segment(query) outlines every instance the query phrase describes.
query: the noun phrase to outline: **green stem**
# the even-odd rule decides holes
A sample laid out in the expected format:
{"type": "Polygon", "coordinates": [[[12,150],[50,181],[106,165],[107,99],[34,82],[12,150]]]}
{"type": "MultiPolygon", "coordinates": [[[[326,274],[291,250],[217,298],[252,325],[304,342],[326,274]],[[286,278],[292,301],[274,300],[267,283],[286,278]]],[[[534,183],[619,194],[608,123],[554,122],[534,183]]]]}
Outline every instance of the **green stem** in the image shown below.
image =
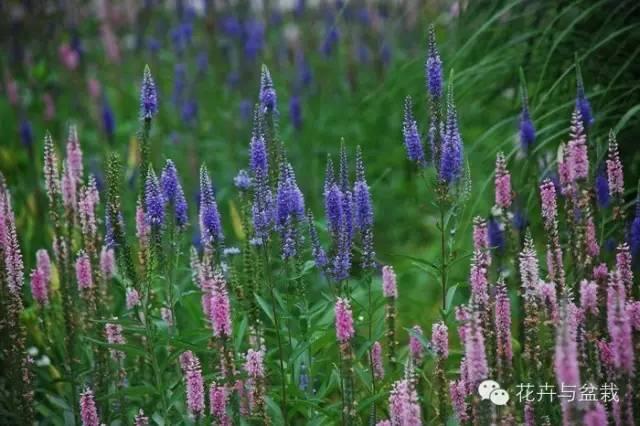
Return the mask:
{"type": "Polygon", "coordinates": [[[440,216],[441,250],[441,271],[440,269],[441,277],[442,299],[442,310],[445,311],[446,309],[447,271],[448,265],[447,266],[446,244],[446,240],[445,217],[445,213],[442,199],[439,203],[440,216]]]}
{"type": "Polygon", "coordinates": [[[279,365],[282,383],[281,385],[282,389],[282,409],[285,425],[288,425],[287,404],[286,375],[284,365],[284,353],[280,331],[280,327],[276,307],[276,299],[271,275],[269,258],[267,248],[264,248],[265,272],[265,278],[267,281],[271,298],[272,306],[272,312],[276,336],[278,347],[279,365]]]}

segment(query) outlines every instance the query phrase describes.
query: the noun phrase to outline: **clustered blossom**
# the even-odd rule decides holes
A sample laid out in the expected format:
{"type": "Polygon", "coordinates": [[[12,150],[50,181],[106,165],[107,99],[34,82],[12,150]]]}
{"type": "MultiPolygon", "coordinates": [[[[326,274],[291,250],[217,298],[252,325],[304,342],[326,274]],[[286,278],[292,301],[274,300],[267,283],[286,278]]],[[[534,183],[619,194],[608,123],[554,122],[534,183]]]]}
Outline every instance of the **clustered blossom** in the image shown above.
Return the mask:
{"type": "Polygon", "coordinates": [[[355,333],[351,308],[349,300],[345,298],[338,298],[335,305],[335,316],[336,336],[339,342],[343,344],[347,343],[354,337],[355,333]]]}
{"type": "Polygon", "coordinates": [[[592,281],[587,281],[586,279],[581,281],[580,286],[580,306],[582,310],[585,314],[591,314],[597,316],[599,312],[598,303],[598,287],[597,283],[592,281]]]}
{"type": "Polygon", "coordinates": [[[378,340],[372,346],[370,355],[371,359],[372,369],[373,367],[374,376],[376,379],[381,380],[384,378],[384,369],[382,357],[382,346],[378,340]]]}
{"type": "Polygon", "coordinates": [[[502,152],[497,155],[495,170],[495,201],[497,206],[504,209],[508,209],[511,205],[513,198],[511,184],[511,175],[507,169],[506,165],[506,161],[502,152]]]}
{"type": "Polygon", "coordinates": [[[525,90],[525,95],[523,95],[522,104],[522,108],[519,121],[519,133],[520,145],[522,149],[526,153],[528,153],[534,144],[536,139],[536,130],[533,123],[529,110],[528,101],[525,90]]]}
{"type": "Polygon", "coordinates": [[[384,297],[393,299],[397,298],[398,294],[397,290],[396,275],[392,266],[387,265],[382,267],[382,288],[384,297]]]}
{"type": "Polygon", "coordinates": [[[634,372],[634,350],[632,338],[632,331],[631,322],[628,314],[626,300],[626,290],[619,271],[610,272],[609,285],[607,291],[607,323],[609,334],[611,340],[610,347],[613,358],[613,363],[616,368],[630,375],[634,372]]]}
{"type": "Polygon", "coordinates": [[[228,402],[229,394],[228,390],[224,385],[220,385],[214,382],[210,386],[209,390],[210,410],[210,414],[223,425],[230,424],[226,411],[228,402]]]}
{"type": "Polygon", "coordinates": [[[424,355],[424,350],[423,345],[421,341],[424,337],[422,328],[418,325],[414,325],[410,331],[409,348],[409,352],[414,363],[414,364],[418,364],[421,362],[424,355]]]}
{"type": "Polygon", "coordinates": [[[456,381],[451,381],[449,384],[449,393],[453,408],[456,416],[459,422],[466,422],[468,419],[467,411],[468,407],[465,398],[467,393],[465,383],[461,379],[456,381]]]}
{"type": "Polygon", "coordinates": [[[467,376],[470,387],[474,388],[483,380],[487,378],[489,373],[485,345],[485,340],[482,329],[477,318],[472,318],[470,328],[466,334],[464,343],[467,371],[467,376]]]}
{"type": "Polygon", "coordinates": [[[140,305],[140,297],[138,291],[134,288],[127,288],[126,293],[126,306],[129,311],[135,307],[140,305]]]}
{"type": "Polygon", "coordinates": [[[542,183],[540,187],[540,191],[542,203],[542,215],[545,221],[545,226],[548,229],[552,227],[557,217],[557,207],[556,192],[555,187],[553,183],[550,179],[545,179],[542,183]]]}
{"type": "Polygon", "coordinates": [[[420,166],[425,166],[425,160],[424,149],[420,137],[416,120],[413,118],[411,97],[407,96],[405,100],[404,120],[402,129],[405,147],[407,152],[408,159],[420,166]]]}
{"type": "Polygon", "coordinates": [[[495,296],[495,326],[497,349],[497,353],[501,361],[507,362],[506,368],[510,366],[513,355],[511,339],[511,313],[510,300],[508,295],[506,286],[502,277],[496,285],[495,296]]]}
{"type": "Polygon", "coordinates": [[[160,183],[153,169],[150,166],[145,183],[145,216],[146,222],[150,225],[152,229],[156,229],[160,227],[164,224],[165,212],[165,198],[160,187],[160,183]]]}
{"type": "Polygon", "coordinates": [[[202,277],[201,285],[203,289],[203,308],[205,313],[209,318],[215,336],[220,337],[227,338],[231,336],[232,329],[231,314],[231,306],[227,288],[227,284],[223,275],[219,272],[215,272],[212,277],[202,277]]]}
{"type": "Polygon", "coordinates": [[[100,426],[100,418],[99,418],[92,390],[90,388],[86,387],[80,396],[80,415],[83,426],[100,426]]]}
{"type": "Polygon", "coordinates": [[[140,108],[141,118],[145,120],[150,120],[157,113],[158,107],[157,90],[148,65],[144,69],[140,95],[140,108]]]}
{"type": "Polygon", "coordinates": [[[435,36],[435,30],[432,24],[429,28],[428,51],[425,67],[425,71],[428,91],[430,96],[435,100],[442,96],[443,77],[442,62],[437,47],[435,36]]]}
{"type": "Polygon", "coordinates": [[[270,73],[267,67],[264,65],[262,65],[261,80],[259,97],[261,106],[264,112],[269,112],[273,111],[277,109],[277,97],[272,78],[270,73]]]}
{"type": "Polygon", "coordinates": [[[421,417],[421,410],[415,386],[407,379],[403,379],[394,383],[389,398],[389,414],[392,425],[407,426],[417,426],[422,424],[421,417]]]}
{"type": "Polygon", "coordinates": [[[447,358],[449,353],[448,334],[448,328],[444,322],[440,321],[432,325],[432,335],[431,344],[434,351],[439,357],[443,358],[447,358]]]}
{"type": "Polygon", "coordinates": [[[621,198],[624,194],[624,179],[622,163],[620,159],[618,145],[613,130],[609,134],[609,141],[608,154],[606,162],[607,175],[609,192],[610,196],[614,198],[621,198]]]}
{"type": "Polygon", "coordinates": [[[200,170],[200,211],[199,215],[200,229],[201,236],[203,243],[210,244],[214,244],[224,241],[224,236],[222,230],[222,226],[214,191],[206,166],[203,165],[200,170]]]}
{"type": "Polygon", "coordinates": [[[34,299],[38,304],[42,306],[46,306],[49,302],[49,290],[47,281],[42,270],[37,268],[32,271],[30,278],[31,289],[32,295],[34,299]]]}
{"type": "Polygon", "coordinates": [[[115,254],[113,249],[103,245],[100,255],[100,268],[102,275],[103,279],[108,280],[112,279],[114,277],[116,269],[115,254]]]}
{"type": "Polygon", "coordinates": [[[187,203],[177,170],[174,164],[171,160],[167,160],[161,175],[160,182],[163,194],[165,199],[173,209],[173,213],[175,218],[176,224],[179,228],[183,228],[187,224],[188,216],[187,203]]]}
{"type": "Polygon", "coordinates": [[[187,399],[187,404],[189,411],[193,416],[198,417],[204,415],[205,406],[204,383],[201,370],[200,361],[191,351],[187,351],[180,356],[180,362],[183,370],[185,382],[187,399]]]}
{"type": "Polygon", "coordinates": [[[452,89],[450,87],[448,96],[446,120],[441,133],[442,142],[439,169],[439,177],[441,181],[447,184],[451,184],[457,182],[461,176],[463,163],[463,143],[459,128],[456,108],[453,99],[452,89]]]}
{"type": "Polygon", "coordinates": [[[586,136],[584,132],[583,123],[583,118],[579,110],[575,109],[572,115],[570,131],[570,140],[567,149],[568,156],[566,160],[569,164],[570,172],[570,180],[572,181],[587,179],[589,172],[589,164],[587,152],[586,136]]]}
{"type": "Polygon", "coordinates": [[[93,282],[91,264],[89,257],[86,252],[82,251],[79,254],[75,264],[76,277],[79,290],[87,290],[93,288],[93,282]]]}
{"type": "MultiPolygon", "coordinates": [[[[123,335],[123,329],[121,325],[112,323],[106,323],[105,326],[105,332],[107,343],[112,344],[125,344],[126,342],[123,335]]],[[[110,349],[111,357],[115,360],[122,360],[125,356],[124,352],[114,349],[110,349]]]]}

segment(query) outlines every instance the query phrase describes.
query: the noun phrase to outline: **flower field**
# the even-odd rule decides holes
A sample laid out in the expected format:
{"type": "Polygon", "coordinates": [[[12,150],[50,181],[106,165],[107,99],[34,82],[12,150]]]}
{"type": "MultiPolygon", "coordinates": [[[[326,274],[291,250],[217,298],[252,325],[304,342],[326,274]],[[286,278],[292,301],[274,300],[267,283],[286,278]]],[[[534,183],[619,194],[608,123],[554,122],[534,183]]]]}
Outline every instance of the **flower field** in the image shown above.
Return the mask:
{"type": "Polygon", "coordinates": [[[640,24],[633,17],[635,2],[419,1],[152,1],[4,3],[0,118],[0,320],[0,425],[379,425],[636,425],[640,416],[640,118],[640,24]]]}

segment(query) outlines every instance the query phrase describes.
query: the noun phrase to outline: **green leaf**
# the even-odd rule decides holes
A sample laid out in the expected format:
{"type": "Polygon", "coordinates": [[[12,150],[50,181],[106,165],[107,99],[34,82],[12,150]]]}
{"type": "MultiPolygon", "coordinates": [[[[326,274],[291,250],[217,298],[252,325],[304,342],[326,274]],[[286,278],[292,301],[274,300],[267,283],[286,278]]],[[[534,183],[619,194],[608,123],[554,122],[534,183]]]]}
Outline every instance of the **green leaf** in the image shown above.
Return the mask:
{"type": "Polygon", "coordinates": [[[275,324],[272,308],[270,304],[259,295],[255,294],[256,301],[257,301],[259,305],[270,320],[272,324],[275,324]]]}
{"type": "Polygon", "coordinates": [[[448,289],[447,292],[445,300],[445,314],[448,315],[451,310],[452,306],[459,284],[455,284],[448,289]]]}

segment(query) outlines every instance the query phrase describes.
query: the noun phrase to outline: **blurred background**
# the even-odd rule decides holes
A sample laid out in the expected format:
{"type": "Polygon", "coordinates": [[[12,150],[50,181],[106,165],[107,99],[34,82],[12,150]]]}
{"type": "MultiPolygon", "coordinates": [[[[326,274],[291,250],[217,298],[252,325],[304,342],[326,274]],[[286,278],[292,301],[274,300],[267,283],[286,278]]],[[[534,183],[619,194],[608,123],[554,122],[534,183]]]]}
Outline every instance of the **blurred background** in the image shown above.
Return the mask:
{"type": "MultiPolygon", "coordinates": [[[[198,165],[205,161],[217,187],[227,234],[233,235],[230,217],[233,175],[246,166],[253,104],[257,101],[261,63],[270,67],[277,92],[281,134],[309,205],[320,217],[323,175],[327,154],[337,154],[342,137],[351,153],[362,145],[376,212],[376,247],[381,261],[397,265],[401,290],[413,296],[400,298],[402,320],[429,325],[440,300],[438,283],[406,256],[435,260],[439,254],[433,193],[415,175],[405,156],[401,133],[404,96],[412,95],[420,130],[425,134],[428,123],[424,69],[428,24],[434,24],[447,80],[453,69],[456,101],[472,180],[472,195],[455,236],[458,253],[469,251],[471,216],[487,216],[493,203],[492,174],[497,151],[507,153],[511,170],[540,167],[540,177],[554,159],[559,142],[566,140],[576,92],[576,60],[580,63],[585,85],[596,119],[588,137],[594,153],[601,159],[609,129],[616,129],[622,150],[628,188],[635,188],[640,172],[640,84],[640,1],[537,1],[304,0],[98,1],[4,1],[0,2],[0,94],[0,167],[14,196],[24,253],[30,253],[49,242],[42,174],[42,152],[44,132],[50,131],[59,149],[63,146],[69,122],[77,123],[87,168],[103,183],[106,154],[113,149],[125,156],[131,192],[125,204],[132,210],[135,200],[139,86],[144,65],[148,63],[159,88],[160,110],[151,135],[156,169],[168,158],[174,159],[183,178],[194,218],[198,165]],[[526,157],[518,150],[517,137],[520,102],[520,68],[526,78],[533,121],[538,135],[534,150],[526,157]]],[[[518,199],[522,222],[537,214],[536,199],[518,199]]],[[[452,271],[452,283],[466,281],[468,262],[463,260],[452,271]]],[[[515,190],[530,193],[534,183],[515,173],[515,190]]]]}

